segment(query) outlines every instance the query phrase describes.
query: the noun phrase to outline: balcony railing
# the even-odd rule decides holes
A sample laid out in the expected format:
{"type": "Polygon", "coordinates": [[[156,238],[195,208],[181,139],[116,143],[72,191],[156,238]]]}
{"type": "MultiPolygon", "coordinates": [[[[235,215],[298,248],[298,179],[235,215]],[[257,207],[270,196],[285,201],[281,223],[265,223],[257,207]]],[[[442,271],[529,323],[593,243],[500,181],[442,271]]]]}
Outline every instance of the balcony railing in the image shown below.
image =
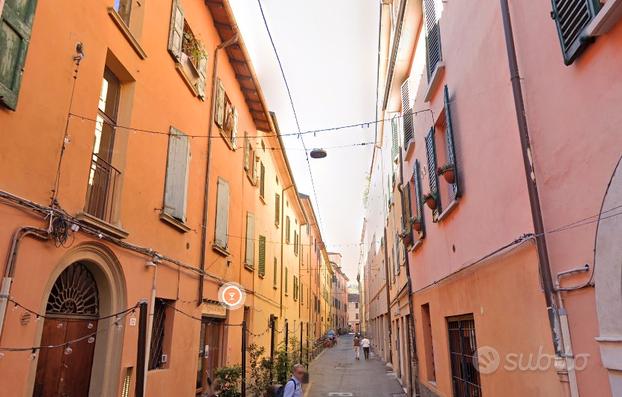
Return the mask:
{"type": "Polygon", "coordinates": [[[109,163],[97,155],[93,154],[90,168],[87,192],[86,205],[86,212],[91,215],[100,219],[106,222],[112,222],[113,203],[116,191],[121,172],[109,163]]]}

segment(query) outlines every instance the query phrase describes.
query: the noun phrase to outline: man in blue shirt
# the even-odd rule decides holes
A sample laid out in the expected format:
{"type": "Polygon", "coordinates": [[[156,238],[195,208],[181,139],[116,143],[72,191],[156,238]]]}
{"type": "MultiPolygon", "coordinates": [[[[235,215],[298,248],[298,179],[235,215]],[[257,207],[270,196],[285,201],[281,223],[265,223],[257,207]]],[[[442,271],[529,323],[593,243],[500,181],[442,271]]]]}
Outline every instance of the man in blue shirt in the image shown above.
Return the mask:
{"type": "Polygon", "coordinates": [[[301,397],[303,396],[301,383],[305,372],[305,367],[301,364],[295,364],[293,367],[293,371],[291,379],[286,383],[283,394],[283,397],[301,397]]]}

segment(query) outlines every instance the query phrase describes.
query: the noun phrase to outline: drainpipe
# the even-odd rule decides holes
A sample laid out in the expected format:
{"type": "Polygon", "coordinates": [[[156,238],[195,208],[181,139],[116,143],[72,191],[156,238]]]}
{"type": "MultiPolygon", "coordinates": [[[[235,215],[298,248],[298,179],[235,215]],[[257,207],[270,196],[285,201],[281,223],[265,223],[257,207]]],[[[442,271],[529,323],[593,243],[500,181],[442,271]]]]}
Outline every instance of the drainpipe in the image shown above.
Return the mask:
{"type": "Polygon", "coordinates": [[[204,199],[202,213],[201,241],[200,260],[200,273],[198,291],[198,298],[197,307],[203,303],[203,294],[205,277],[203,272],[205,269],[207,241],[207,220],[209,204],[209,192],[210,180],[212,135],[216,105],[215,103],[218,62],[218,51],[238,42],[238,35],[236,32],[230,39],[220,44],[215,48],[213,58],[212,83],[212,88],[210,96],[210,109],[207,144],[207,155],[205,179],[204,190],[204,199]]]}
{"type": "Polygon", "coordinates": [[[10,249],[8,254],[7,261],[0,289],[0,341],[3,333],[3,327],[10,296],[10,291],[15,271],[17,255],[18,253],[21,240],[25,237],[30,236],[43,240],[49,239],[49,232],[43,229],[32,227],[19,227],[14,233],[10,249]]]}
{"type": "MultiPolygon", "coordinates": [[[[410,385],[409,395],[417,395],[419,394],[418,363],[416,340],[416,335],[414,311],[412,281],[410,271],[410,260],[406,246],[404,251],[405,263],[405,268],[407,279],[409,315],[408,327],[409,331],[408,340],[408,351],[409,361],[412,365],[409,371],[409,387],[410,385]]],[[[399,157],[401,186],[404,186],[403,153],[400,149],[399,157]]],[[[400,189],[401,203],[404,203],[405,194],[402,188],[400,189]]],[[[410,220],[406,220],[407,224],[410,225],[410,220]]],[[[408,204],[410,207],[410,201],[408,204]]]]}
{"type": "Polygon", "coordinates": [[[506,47],[511,78],[513,95],[523,159],[526,180],[535,235],[541,277],[552,335],[552,339],[556,354],[559,358],[563,353],[563,348],[561,344],[561,336],[557,306],[555,300],[555,292],[551,273],[544,227],[531,149],[529,132],[521,84],[510,14],[508,0],[500,0],[506,47]]]}
{"type": "Polygon", "coordinates": [[[151,356],[151,343],[153,328],[153,323],[155,311],[156,292],[158,263],[159,260],[157,256],[147,262],[146,267],[153,267],[152,284],[149,305],[147,324],[146,347],[144,368],[143,369],[144,373],[143,377],[144,381],[145,396],[147,396],[147,389],[148,381],[147,383],[148,373],[149,359],[151,356]]]}

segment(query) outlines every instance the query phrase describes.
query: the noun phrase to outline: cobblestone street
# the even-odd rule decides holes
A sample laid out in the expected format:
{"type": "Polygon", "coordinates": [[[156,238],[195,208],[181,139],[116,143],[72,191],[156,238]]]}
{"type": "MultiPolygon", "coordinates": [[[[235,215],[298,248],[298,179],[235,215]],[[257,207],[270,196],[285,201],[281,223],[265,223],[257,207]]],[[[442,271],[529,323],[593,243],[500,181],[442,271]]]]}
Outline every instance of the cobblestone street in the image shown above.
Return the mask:
{"type": "Polygon", "coordinates": [[[364,360],[362,350],[360,361],[355,360],[352,344],[352,335],[340,336],[338,343],[335,347],[326,349],[310,366],[310,383],[305,387],[305,397],[401,397],[405,395],[393,372],[388,372],[383,362],[376,359],[372,352],[369,360],[364,360]]]}

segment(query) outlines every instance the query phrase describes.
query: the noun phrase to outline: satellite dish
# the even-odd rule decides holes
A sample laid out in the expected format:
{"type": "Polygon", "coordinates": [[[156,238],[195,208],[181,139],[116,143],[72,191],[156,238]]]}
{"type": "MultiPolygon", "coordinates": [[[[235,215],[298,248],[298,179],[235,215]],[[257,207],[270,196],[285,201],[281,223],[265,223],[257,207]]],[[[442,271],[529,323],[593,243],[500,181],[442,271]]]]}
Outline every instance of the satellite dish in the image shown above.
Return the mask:
{"type": "Polygon", "coordinates": [[[327,152],[323,149],[319,148],[314,148],[316,149],[311,150],[310,155],[312,158],[317,159],[325,158],[327,156],[327,152]]]}

